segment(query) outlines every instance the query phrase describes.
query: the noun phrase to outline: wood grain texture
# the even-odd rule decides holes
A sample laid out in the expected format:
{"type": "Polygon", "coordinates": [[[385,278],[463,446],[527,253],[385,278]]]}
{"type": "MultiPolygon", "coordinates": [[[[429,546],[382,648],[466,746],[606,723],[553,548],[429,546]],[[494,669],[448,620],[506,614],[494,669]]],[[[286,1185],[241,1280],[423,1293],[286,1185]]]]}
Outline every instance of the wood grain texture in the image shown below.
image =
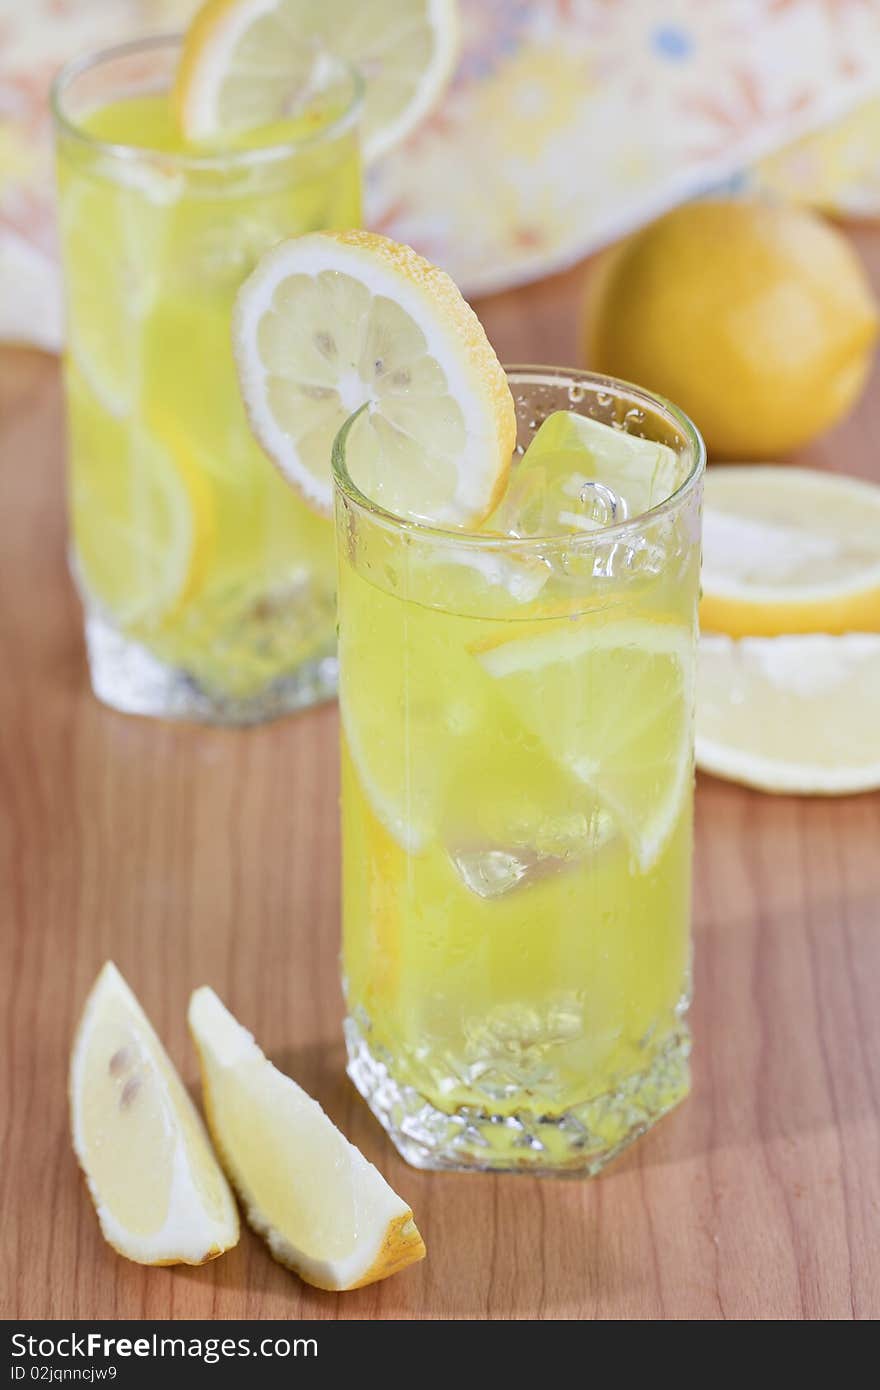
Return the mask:
{"type": "MultiPolygon", "coordinates": [[[[1,1314],[6,1317],[635,1318],[872,1318],[880,1314],[880,794],[833,802],[770,798],[701,778],[697,803],[695,1068],[693,1097],[598,1180],[551,1182],[527,1178],[423,1175],[405,1167],[344,1078],[338,982],[337,717],[332,705],[247,733],[162,724],[112,714],[89,695],[76,601],[66,572],[60,401],[56,364],[35,354],[0,352],[0,852],[3,1045],[0,1051],[0,1146],[1,1314]],[[208,981],[412,1203],[430,1251],[426,1263],[383,1284],[342,1297],[310,1290],[276,1265],[250,1231],[232,1253],[203,1269],[146,1270],[121,1260],[103,1243],[69,1145],[65,1090],[69,1042],[85,992],[105,957],[112,956],[135,988],[189,1082],[197,1072],[183,1017],[190,988],[208,981]]],[[[478,305],[495,345],[508,361],[576,361],[575,313],[583,276],[575,272],[478,305]]],[[[880,382],[876,376],[856,415],[805,455],[812,462],[879,478],[880,382]]],[[[857,237],[880,283],[880,231],[857,237]]]]}

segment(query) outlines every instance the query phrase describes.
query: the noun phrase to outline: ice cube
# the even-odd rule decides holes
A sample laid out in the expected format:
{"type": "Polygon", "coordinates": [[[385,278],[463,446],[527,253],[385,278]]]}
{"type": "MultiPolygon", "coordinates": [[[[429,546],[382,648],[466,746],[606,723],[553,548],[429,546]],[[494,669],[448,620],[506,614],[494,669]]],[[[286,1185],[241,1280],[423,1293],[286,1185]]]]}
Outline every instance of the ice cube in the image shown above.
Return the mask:
{"type": "Polygon", "coordinates": [[[478,896],[485,899],[501,897],[521,884],[530,874],[535,865],[530,865],[528,859],[514,852],[497,848],[449,850],[450,858],[459,875],[467,888],[478,896]]]}
{"type": "Polygon", "coordinates": [[[680,467],[674,452],[666,446],[573,412],[559,411],[551,414],[538,430],[522,458],[514,464],[506,494],[487,524],[487,529],[522,538],[593,531],[646,511],[671,495],[680,482],[680,467]]]}
{"type": "Polygon", "coordinates": [[[529,842],[504,845],[488,843],[463,842],[446,847],[449,857],[461,880],[470,891],[484,899],[494,899],[558,873],[562,873],[578,867],[615,837],[616,829],[609,814],[598,807],[590,814],[576,813],[532,827],[529,842]]]}

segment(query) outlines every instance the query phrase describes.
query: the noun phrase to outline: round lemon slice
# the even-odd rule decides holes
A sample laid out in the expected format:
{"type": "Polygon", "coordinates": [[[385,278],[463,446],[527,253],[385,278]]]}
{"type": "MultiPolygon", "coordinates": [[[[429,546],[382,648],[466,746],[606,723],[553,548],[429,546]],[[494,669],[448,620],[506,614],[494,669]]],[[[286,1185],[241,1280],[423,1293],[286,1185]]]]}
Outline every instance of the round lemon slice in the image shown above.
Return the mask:
{"type": "Polygon", "coordinates": [[[206,1108],[212,1135],[225,1166],[244,1203],[249,1222],[267,1241],[273,1256],[311,1284],[324,1289],[347,1290],[379,1280],[424,1257],[425,1247],[409,1208],[354,1145],[350,1144],[311,1097],[269,1062],[251,1036],[226,1009],[209,987],[194,992],[189,1009],[190,1028],[200,1057],[206,1108]]]}
{"type": "Polygon", "coordinates": [[[87,1180],[105,1238],[121,1254],[135,1262],[154,1265],[201,1264],[235,1245],[240,1235],[236,1205],[191,1100],[140,1005],[114,965],[109,961],[100,973],[85,1006],[73,1048],[70,1072],[70,1099],[73,1145],[87,1180]]]}
{"type": "Polygon", "coordinates": [[[64,285],[67,302],[68,356],[104,409],[124,422],[136,406],[143,371],[141,356],[145,323],[155,304],[158,291],[157,266],[173,223],[177,186],[152,172],[123,169],[118,178],[86,178],[78,169],[61,166],[59,173],[62,195],[60,206],[60,230],[64,261],[64,285]]]}
{"type": "Polygon", "coordinates": [[[212,491],[192,450],[172,421],[132,431],[103,412],[73,370],[67,374],[74,462],[71,484],[71,509],[78,575],[89,597],[124,627],[150,629],[168,621],[198,588],[208,567],[215,531],[212,491]]]}
{"type": "Polygon", "coordinates": [[[642,872],[651,869],[677,824],[692,777],[691,737],[693,698],[694,643],[689,630],[678,625],[627,620],[607,623],[581,619],[534,627],[530,634],[477,645],[474,653],[529,731],[538,737],[561,766],[591,788],[628,839],[642,872]]]}
{"type": "Polygon", "coordinates": [[[210,0],[198,13],[186,36],[174,94],[178,121],[186,138],[196,142],[226,138],[254,128],[272,126],[296,112],[309,88],[309,42],[319,38],[333,54],[348,60],[358,68],[367,83],[363,123],[365,158],[371,161],[402,140],[432,108],[451,75],[459,49],[456,0],[292,0],[210,0]]]}
{"type": "Polygon", "coordinates": [[[375,234],[353,231],[311,234],[281,243],[265,255],[238,294],[233,331],[240,382],[253,429],[262,446],[315,509],[330,514],[332,498],[330,459],[333,440],[346,419],[364,405],[366,415],[355,423],[356,481],[364,492],[391,512],[444,525],[474,527],[490,514],[505,488],[516,436],[515,410],[506,378],[479,322],[449,277],[407,247],[375,234]]]}
{"type": "Polygon", "coordinates": [[[871,633],[839,635],[807,634],[736,640],[724,635],[705,635],[700,642],[697,690],[696,759],[701,770],[771,793],[842,795],[880,788],[880,635],[871,633]]]}
{"type": "Polygon", "coordinates": [[[701,622],[704,631],[722,632],[732,636],[769,636],[813,632],[880,631],[880,485],[824,471],[764,465],[711,466],[705,478],[701,622]]]}

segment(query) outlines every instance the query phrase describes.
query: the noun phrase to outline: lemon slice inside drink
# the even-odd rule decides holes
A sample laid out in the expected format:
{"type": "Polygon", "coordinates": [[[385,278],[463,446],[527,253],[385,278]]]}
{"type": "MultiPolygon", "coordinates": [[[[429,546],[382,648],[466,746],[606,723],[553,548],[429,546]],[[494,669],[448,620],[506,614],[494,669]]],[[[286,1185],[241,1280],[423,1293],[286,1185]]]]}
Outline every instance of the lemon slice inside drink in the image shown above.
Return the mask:
{"type": "Polygon", "coordinates": [[[627,838],[641,870],[646,872],[656,862],[679,819],[692,778],[691,741],[694,645],[690,631],[671,623],[624,620],[602,622],[591,617],[538,625],[528,634],[477,643],[475,657],[527,729],[535,735],[563,768],[592,789],[627,838]]]}
{"type": "Polygon", "coordinates": [[[169,620],[200,586],[209,563],[214,531],[211,490],[183,435],[169,425],[129,430],[120,422],[117,429],[89,396],[88,389],[71,370],[68,377],[71,427],[76,463],[71,482],[71,507],[78,576],[90,597],[122,626],[149,628],[169,620]]]}
{"type": "Polygon", "coordinates": [[[178,120],[186,138],[192,141],[228,140],[250,130],[274,127],[283,139],[283,121],[304,108],[315,85],[313,41],[320,40],[333,55],[349,60],[362,72],[366,85],[363,131],[366,159],[374,159],[399,142],[430,111],[451,75],[459,47],[456,0],[280,0],[210,0],[197,15],[186,36],[174,97],[178,120]]]}
{"type": "Polygon", "coordinates": [[[204,987],[193,993],[189,1013],[190,1027],[199,1053],[209,1126],[225,1166],[244,1203],[250,1224],[266,1238],[273,1256],[316,1287],[339,1290],[355,1288],[381,1279],[424,1257],[426,1249],[413,1220],[412,1211],[354,1145],[350,1144],[311,1097],[270,1063],[251,1036],[226,1009],[211,989],[204,987]]]}
{"type": "Polygon", "coordinates": [[[232,1195],[213,1154],[200,1119],[178,1075],[139,1004],[113,963],[105,964],[85,1006],[73,1048],[70,1075],[70,1103],[74,1148],[84,1171],[105,1238],[121,1255],[144,1264],[203,1263],[238,1243],[238,1215],[232,1195]]]}
{"type": "Polygon", "coordinates": [[[140,375],[141,326],[156,298],[156,278],[143,267],[157,265],[161,243],[169,231],[168,207],[158,191],[154,201],[148,189],[139,189],[145,196],[133,198],[129,185],[109,179],[89,182],[65,166],[61,177],[78,181],[62,199],[61,237],[64,248],[69,358],[105,411],[122,421],[133,408],[140,375]]]}
{"type": "Polygon", "coordinates": [[[474,527],[492,511],[506,484],[516,433],[514,406],[505,376],[478,320],[449,277],[408,248],[371,232],[318,232],[281,243],[264,256],[238,294],[234,322],[234,344],[242,392],[254,432],[268,454],[315,509],[329,514],[332,500],[330,461],[334,439],[346,420],[365,406],[350,435],[349,450],[355,484],[373,501],[395,514],[450,526],[474,527]]]}

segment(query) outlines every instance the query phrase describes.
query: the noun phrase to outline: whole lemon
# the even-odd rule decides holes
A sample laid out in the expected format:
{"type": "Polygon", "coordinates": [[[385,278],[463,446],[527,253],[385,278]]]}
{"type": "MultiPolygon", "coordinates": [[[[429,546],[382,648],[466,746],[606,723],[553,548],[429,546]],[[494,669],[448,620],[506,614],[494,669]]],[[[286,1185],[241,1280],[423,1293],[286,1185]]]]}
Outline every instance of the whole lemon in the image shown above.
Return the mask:
{"type": "Polygon", "coordinates": [[[878,329],[877,306],[862,266],[847,239],[816,215],[791,206],[735,200],[714,200],[684,204],[608,252],[597,270],[584,328],[589,365],[662,393],[684,409],[702,431],[710,454],[719,458],[760,459],[787,454],[829,427],[850,409],[865,382],[878,329]]]}

